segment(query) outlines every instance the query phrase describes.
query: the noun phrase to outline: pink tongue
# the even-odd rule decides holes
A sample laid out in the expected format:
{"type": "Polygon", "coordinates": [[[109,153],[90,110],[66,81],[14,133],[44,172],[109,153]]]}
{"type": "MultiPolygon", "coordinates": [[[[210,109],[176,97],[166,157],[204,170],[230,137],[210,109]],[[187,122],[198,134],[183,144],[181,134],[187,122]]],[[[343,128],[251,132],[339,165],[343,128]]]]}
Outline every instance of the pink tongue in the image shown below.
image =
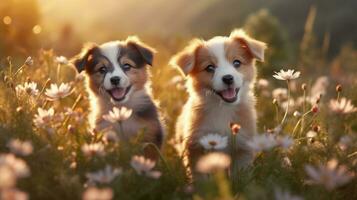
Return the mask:
{"type": "Polygon", "coordinates": [[[221,92],[221,95],[226,99],[231,99],[235,97],[236,96],[236,92],[235,89],[231,88],[230,88],[228,89],[227,89],[221,92]]]}
{"type": "Polygon", "coordinates": [[[111,90],[111,94],[114,98],[118,99],[122,98],[125,94],[125,90],[122,88],[116,88],[111,90]]]}

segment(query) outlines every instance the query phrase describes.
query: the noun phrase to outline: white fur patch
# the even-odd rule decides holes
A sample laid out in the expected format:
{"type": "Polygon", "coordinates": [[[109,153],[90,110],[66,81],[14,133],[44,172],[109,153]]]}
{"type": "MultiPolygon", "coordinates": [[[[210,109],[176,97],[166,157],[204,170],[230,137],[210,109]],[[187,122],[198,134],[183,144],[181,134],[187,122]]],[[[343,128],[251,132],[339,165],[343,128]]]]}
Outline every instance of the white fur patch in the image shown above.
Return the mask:
{"type": "Polygon", "coordinates": [[[120,42],[118,41],[113,41],[111,42],[105,43],[100,46],[101,53],[110,61],[114,68],[113,72],[108,72],[105,77],[104,80],[104,85],[105,89],[109,90],[115,87],[111,84],[110,80],[111,78],[116,76],[120,77],[120,82],[119,86],[123,88],[129,87],[130,83],[129,77],[124,73],[118,62],[118,58],[120,51],[120,42]]]}
{"type": "MultiPolygon", "coordinates": [[[[233,87],[237,88],[241,88],[243,85],[243,75],[236,70],[231,62],[227,60],[226,56],[225,47],[225,41],[229,38],[225,37],[215,37],[210,40],[206,42],[206,46],[207,46],[211,54],[213,54],[216,58],[218,63],[216,64],[218,65],[215,71],[213,78],[213,89],[217,91],[221,91],[222,90],[227,89],[227,85],[223,83],[222,78],[226,75],[232,75],[234,80],[233,87]]],[[[238,93],[238,97],[237,100],[233,103],[238,103],[240,99],[238,93]]]]}

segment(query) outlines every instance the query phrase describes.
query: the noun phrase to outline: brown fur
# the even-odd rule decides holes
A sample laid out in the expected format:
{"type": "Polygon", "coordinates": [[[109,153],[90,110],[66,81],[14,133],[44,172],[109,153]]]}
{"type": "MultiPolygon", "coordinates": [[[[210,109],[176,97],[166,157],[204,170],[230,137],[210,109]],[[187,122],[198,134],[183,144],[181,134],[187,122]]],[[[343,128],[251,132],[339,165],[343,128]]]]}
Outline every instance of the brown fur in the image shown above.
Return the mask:
{"type": "MultiPolygon", "coordinates": [[[[135,37],[130,37],[125,41],[118,41],[118,52],[119,52],[117,60],[119,66],[123,66],[130,63],[131,69],[124,72],[129,79],[131,87],[129,99],[125,102],[113,103],[111,96],[104,88],[104,79],[106,75],[97,71],[104,66],[110,72],[114,71],[114,66],[112,62],[101,53],[101,46],[92,44],[84,48],[81,53],[72,60],[78,71],[84,70],[86,75],[86,82],[91,104],[91,112],[89,118],[91,127],[97,131],[103,131],[111,129],[117,132],[121,140],[128,140],[137,136],[138,133],[143,132],[143,142],[150,142],[156,144],[160,149],[164,136],[163,127],[155,104],[147,90],[148,80],[148,72],[147,65],[152,65],[154,49],[141,42],[135,37]],[[133,110],[131,117],[125,121],[123,121],[121,127],[118,122],[113,124],[103,119],[103,115],[107,114],[115,106],[119,107],[123,106],[133,110]],[[120,133],[122,127],[123,133],[120,133]]],[[[153,155],[147,155],[153,158],[153,155]]]]}
{"type": "Polygon", "coordinates": [[[244,167],[250,164],[253,156],[251,151],[246,144],[246,141],[250,139],[252,135],[256,134],[256,122],[255,99],[252,90],[256,74],[254,65],[256,59],[262,61],[264,57],[265,44],[251,38],[240,31],[233,31],[230,37],[218,38],[211,39],[216,40],[224,44],[225,60],[230,63],[237,59],[241,61],[241,66],[235,69],[243,75],[243,80],[248,86],[240,89],[241,99],[238,105],[227,105],[221,101],[219,95],[212,94],[213,82],[213,74],[205,71],[206,67],[211,64],[218,68],[223,67],[218,65],[218,58],[207,42],[211,41],[194,40],[190,45],[171,59],[170,63],[179,69],[187,78],[187,86],[189,94],[189,98],[184,107],[176,125],[176,138],[178,142],[176,148],[180,154],[184,155],[185,163],[189,165],[192,171],[198,158],[202,155],[203,149],[198,142],[201,137],[209,133],[218,133],[224,135],[231,135],[230,123],[237,123],[241,125],[240,133],[236,137],[236,157],[231,159],[237,159],[239,167],[244,167]]]}

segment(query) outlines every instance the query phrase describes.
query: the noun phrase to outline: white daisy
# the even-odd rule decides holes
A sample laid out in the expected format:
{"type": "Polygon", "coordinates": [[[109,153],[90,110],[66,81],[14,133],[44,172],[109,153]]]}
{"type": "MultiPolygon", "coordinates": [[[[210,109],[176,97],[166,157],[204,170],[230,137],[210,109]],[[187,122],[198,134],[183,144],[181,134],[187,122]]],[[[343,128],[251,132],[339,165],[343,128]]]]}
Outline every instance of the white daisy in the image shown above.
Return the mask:
{"type": "Polygon", "coordinates": [[[294,143],[294,139],[288,136],[280,136],[276,138],[276,141],[277,145],[283,148],[287,149],[291,147],[294,143]]]}
{"type": "Polygon", "coordinates": [[[9,166],[5,165],[0,165],[0,191],[3,188],[9,188],[15,186],[16,182],[16,175],[14,171],[9,166]]]}
{"type": "Polygon", "coordinates": [[[196,165],[196,170],[201,173],[210,173],[225,169],[229,167],[231,162],[231,160],[229,156],[223,153],[218,152],[214,152],[203,156],[199,159],[196,165]]]}
{"type": "Polygon", "coordinates": [[[257,82],[257,88],[262,89],[266,89],[269,85],[269,84],[268,80],[264,79],[259,79],[257,82]]]}
{"type": "Polygon", "coordinates": [[[49,100],[53,101],[62,98],[66,97],[71,94],[71,85],[70,87],[69,83],[61,83],[59,87],[57,84],[52,84],[50,85],[50,89],[46,89],[45,95],[47,96],[49,100]]]}
{"type": "Polygon", "coordinates": [[[37,83],[33,82],[25,82],[25,83],[21,85],[21,84],[16,86],[15,88],[17,95],[21,95],[26,94],[34,96],[38,95],[39,92],[37,88],[37,83]]]}
{"type": "Polygon", "coordinates": [[[96,172],[91,173],[87,173],[86,176],[89,180],[88,180],[89,182],[105,184],[111,183],[116,177],[122,173],[122,170],[119,168],[113,168],[109,165],[108,165],[102,170],[100,170],[96,172]]]}
{"type": "Polygon", "coordinates": [[[99,156],[103,156],[105,155],[104,148],[103,144],[101,143],[93,143],[91,144],[84,144],[81,148],[82,152],[87,156],[93,156],[97,155],[99,156]]]}
{"type": "Polygon", "coordinates": [[[65,65],[68,64],[68,59],[66,57],[62,56],[59,56],[55,58],[55,61],[59,64],[65,65]]]}
{"type": "Polygon", "coordinates": [[[277,100],[279,102],[286,100],[288,95],[288,90],[285,88],[277,88],[273,90],[272,93],[273,98],[277,100]]]}
{"type": "Polygon", "coordinates": [[[20,178],[29,176],[30,172],[30,171],[25,161],[19,158],[17,158],[12,154],[1,154],[0,157],[0,166],[7,166],[11,168],[15,174],[16,176],[20,178]]]}
{"type": "Polygon", "coordinates": [[[40,108],[38,108],[38,114],[35,114],[34,119],[34,123],[38,128],[42,128],[48,126],[53,118],[54,116],[54,110],[51,106],[51,108],[47,110],[40,108]]]}
{"type": "Polygon", "coordinates": [[[207,150],[219,150],[223,149],[227,147],[228,139],[228,137],[227,136],[223,136],[219,134],[209,134],[200,138],[199,143],[207,150]]]}
{"type": "Polygon", "coordinates": [[[312,184],[316,184],[323,185],[327,190],[331,190],[347,183],[353,178],[353,174],[347,170],[346,166],[338,166],[338,161],[335,159],[331,159],[333,160],[328,161],[326,165],[319,165],[318,167],[314,167],[310,165],[306,165],[305,168],[306,173],[307,173],[310,178],[307,182],[312,184]]]}
{"type": "Polygon", "coordinates": [[[281,72],[274,72],[276,73],[272,76],[275,78],[279,80],[292,80],[298,78],[300,76],[300,72],[298,71],[294,72],[296,71],[289,69],[286,71],[285,72],[282,68],[282,70],[279,71],[281,72]]]}
{"type": "Polygon", "coordinates": [[[149,177],[157,179],[158,178],[161,176],[161,172],[152,170],[155,167],[156,163],[156,162],[146,158],[142,156],[133,156],[131,160],[131,165],[139,175],[145,175],[149,177]]]}
{"type": "Polygon", "coordinates": [[[12,139],[14,140],[9,141],[7,145],[11,152],[16,154],[19,155],[25,156],[30,155],[33,151],[33,147],[31,143],[32,142],[26,141],[21,141],[17,139],[12,139]]]}
{"type": "Polygon", "coordinates": [[[112,123],[115,123],[120,122],[126,120],[131,116],[132,112],[132,110],[125,107],[119,107],[121,108],[113,107],[113,110],[108,113],[107,115],[103,115],[103,119],[112,123]]]}
{"type": "Polygon", "coordinates": [[[349,100],[343,97],[343,98],[340,99],[340,101],[336,100],[330,100],[330,102],[329,106],[330,110],[336,113],[346,114],[353,113],[357,111],[357,109],[351,102],[351,100],[349,100]]]}
{"type": "Polygon", "coordinates": [[[277,145],[277,143],[273,135],[269,134],[263,134],[261,135],[255,135],[251,140],[247,142],[247,145],[253,150],[258,152],[259,151],[269,150],[277,145]]]}

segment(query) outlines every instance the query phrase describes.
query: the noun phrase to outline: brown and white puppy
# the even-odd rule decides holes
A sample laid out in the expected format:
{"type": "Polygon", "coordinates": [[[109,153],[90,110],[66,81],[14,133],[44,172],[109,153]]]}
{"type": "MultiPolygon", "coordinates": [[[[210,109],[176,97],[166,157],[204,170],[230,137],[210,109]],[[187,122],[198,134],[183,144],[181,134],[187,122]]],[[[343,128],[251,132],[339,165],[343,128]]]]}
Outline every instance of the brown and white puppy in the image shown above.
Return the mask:
{"type": "Polygon", "coordinates": [[[256,40],[249,37],[243,30],[235,30],[227,37],[215,37],[207,41],[196,39],[191,42],[187,47],[172,58],[170,64],[177,67],[187,78],[187,85],[189,96],[176,125],[176,140],[182,142],[176,146],[177,150],[181,153],[187,152],[190,167],[193,167],[197,158],[201,155],[203,148],[199,145],[198,140],[203,136],[209,133],[217,133],[223,135],[227,135],[231,134],[230,123],[237,123],[241,125],[240,131],[236,137],[236,157],[231,159],[236,159],[238,167],[245,167],[251,163],[253,156],[251,149],[247,146],[246,141],[250,139],[256,132],[256,120],[255,99],[253,93],[253,86],[256,74],[255,61],[263,61],[266,47],[265,43],[256,40]]]}
{"type": "Polygon", "coordinates": [[[84,47],[81,53],[71,60],[79,72],[85,71],[87,87],[89,94],[91,109],[89,117],[89,123],[96,131],[100,131],[112,128],[119,133],[121,129],[120,124],[113,124],[103,119],[103,115],[107,114],[114,106],[119,108],[123,106],[133,110],[132,114],[129,119],[122,122],[122,127],[123,133],[119,134],[121,140],[127,140],[137,135],[140,131],[144,131],[144,141],[153,143],[160,147],[163,140],[163,131],[156,105],[151,98],[147,88],[148,76],[147,65],[152,65],[155,50],[143,43],[136,37],[129,37],[124,41],[114,41],[105,43],[101,45],[92,44],[84,47]]]}

